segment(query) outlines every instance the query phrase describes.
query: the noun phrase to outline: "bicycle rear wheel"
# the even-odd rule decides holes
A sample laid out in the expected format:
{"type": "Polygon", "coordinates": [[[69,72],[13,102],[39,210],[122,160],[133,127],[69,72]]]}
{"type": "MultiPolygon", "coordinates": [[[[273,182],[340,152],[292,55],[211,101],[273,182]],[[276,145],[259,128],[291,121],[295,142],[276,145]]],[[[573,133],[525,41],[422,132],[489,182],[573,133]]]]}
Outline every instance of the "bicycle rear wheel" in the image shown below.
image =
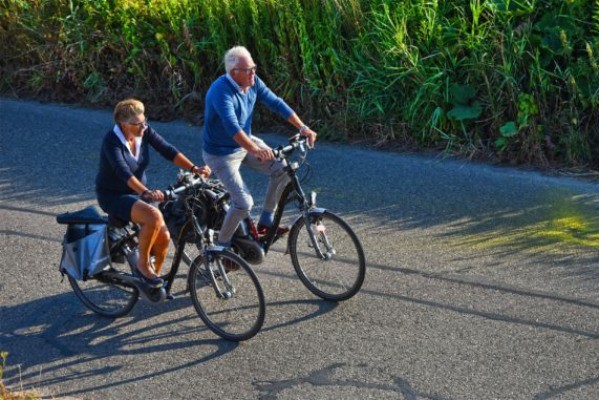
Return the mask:
{"type": "MultiPolygon", "coordinates": [[[[138,300],[139,294],[137,288],[124,285],[116,279],[108,279],[101,273],[84,281],[76,280],[69,276],[68,277],[69,282],[74,292],[81,302],[88,308],[94,312],[102,316],[114,318],[123,316],[130,312],[138,300]]],[[[112,262],[113,272],[124,272],[129,270],[128,264],[118,263],[112,262]]]]}
{"type": "Polygon", "coordinates": [[[189,283],[192,302],[198,314],[205,324],[216,334],[225,339],[233,341],[241,341],[246,340],[256,335],[262,327],[265,316],[265,300],[263,291],[257,277],[245,260],[228,251],[209,254],[210,260],[208,266],[213,271],[214,279],[210,274],[201,255],[195,258],[190,269],[189,283]],[[221,271],[228,271],[222,276],[221,271]]]}
{"type": "Polygon", "coordinates": [[[361,289],[365,276],[365,257],[361,243],[349,225],[338,216],[327,211],[320,213],[309,214],[309,224],[307,228],[305,219],[300,219],[292,228],[289,239],[289,250],[294,268],[301,281],[312,293],[326,300],[339,301],[351,298],[361,289]],[[310,229],[323,256],[318,255],[308,230],[310,229]]]}

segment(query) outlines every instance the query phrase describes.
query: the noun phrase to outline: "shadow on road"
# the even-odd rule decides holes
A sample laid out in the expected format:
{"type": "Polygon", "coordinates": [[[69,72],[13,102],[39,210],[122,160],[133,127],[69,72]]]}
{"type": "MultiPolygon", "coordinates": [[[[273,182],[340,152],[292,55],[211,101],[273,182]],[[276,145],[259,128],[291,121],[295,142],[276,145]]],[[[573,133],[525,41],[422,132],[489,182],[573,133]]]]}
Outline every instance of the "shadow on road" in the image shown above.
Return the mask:
{"type": "MultiPolygon", "coordinates": [[[[18,360],[18,366],[8,363],[4,378],[8,385],[17,385],[22,381],[37,387],[45,387],[56,385],[67,388],[69,382],[81,382],[82,378],[90,376],[105,376],[108,383],[53,394],[57,396],[73,396],[93,393],[106,388],[153,379],[192,367],[220,357],[236,349],[239,344],[218,338],[205,327],[191,306],[189,299],[182,291],[175,300],[153,305],[140,301],[128,316],[118,319],[111,319],[98,316],[86,310],[72,292],[62,294],[9,307],[0,307],[2,322],[0,333],[0,348],[10,354],[9,360],[18,360]],[[150,367],[128,365],[128,355],[150,354],[157,362],[150,367]],[[186,348],[190,350],[188,359],[171,363],[161,356],[186,348]],[[197,339],[207,333],[215,339],[197,339]],[[40,352],[31,351],[38,343],[40,352]],[[110,360],[109,364],[102,359],[110,360]],[[120,374],[121,369],[127,372],[120,374]]],[[[282,307],[303,305],[315,308],[300,317],[265,327],[264,331],[275,330],[316,318],[334,309],[336,304],[314,299],[306,300],[273,302],[266,305],[270,311],[282,307]]]]}
{"type": "MultiPolygon", "coordinates": [[[[573,307],[580,314],[587,312],[591,315],[589,321],[594,321],[595,316],[599,311],[599,303],[577,299],[572,297],[561,296],[548,293],[520,289],[494,284],[478,282],[464,278],[424,272],[410,269],[370,264],[369,268],[394,273],[399,273],[407,275],[413,275],[437,282],[445,282],[462,287],[472,293],[485,292],[499,293],[521,298],[527,302],[549,302],[554,308],[563,307],[573,307]]],[[[599,329],[591,330],[578,329],[571,326],[561,325],[559,321],[543,322],[536,315],[529,318],[517,317],[506,312],[496,312],[480,310],[470,304],[462,306],[443,302],[428,298],[421,298],[395,293],[374,291],[365,288],[362,293],[372,296],[386,298],[392,298],[397,300],[420,304],[461,314],[476,316],[488,319],[539,328],[582,336],[591,339],[599,339],[599,329]]]]}
{"type": "MultiPolygon", "coordinates": [[[[599,270],[595,267],[599,260],[599,210],[596,196],[552,192],[547,194],[546,199],[533,207],[514,207],[470,212],[466,210],[438,215],[424,215],[418,212],[411,212],[402,205],[388,205],[381,208],[348,213],[344,216],[359,228],[359,236],[410,236],[414,234],[423,236],[424,243],[438,251],[446,251],[454,254],[453,260],[457,266],[461,260],[484,258],[492,254],[494,261],[486,260],[489,266],[493,263],[499,268],[512,257],[525,260],[526,264],[533,263],[543,265],[546,270],[564,277],[577,277],[599,281],[599,270]],[[367,222],[360,223],[367,216],[367,222]]],[[[397,243],[397,253],[402,252],[403,243],[397,243]]]]}
{"type": "Polygon", "coordinates": [[[8,384],[16,384],[19,380],[36,382],[36,386],[44,387],[59,383],[63,386],[70,381],[77,381],[85,376],[110,374],[128,368],[127,379],[111,379],[104,385],[63,393],[53,393],[60,396],[80,394],[139,380],[150,379],[219,357],[235,349],[238,344],[218,339],[198,339],[198,335],[207,330],[193,311],[179,312],[189,306],[187,299],[177,299],[154,307],[139,303],[126,318],[116,319],[103,318],[85,310],[72,291],[52,297],[44,298],[10,307],[0,307],[0,313],[3,317],[0,340],[3,350],[9,352],[10,359],[17,360],[24,374],[19,374],[15,367],[8,366],[5,377],[8,384]],[[182,348],[201,349],[191,361],[172,366],[165,362],[161,368],[160,357],[168,351],[182,348]],[[127,356],[135,354],[155,354],[159,369],[154,367],[155,372],[147,373],[144,366],[133,368],[127,362],[127,356]],[[99,368],[86,366],[97,366],[103,358],[110,358],[110,365],[99,368]],[[59,377],[43,379],[56,371],[62,372],[59,377]],[[40,344],[40,352],[30,351],[36,344],[40,344]],[[123,361],[115,364],[117,358],[123,361]],[[41,379],[35,380],[38,373],[41,379]],[[36,365],[41,369],[36,372],[36,365]]]}

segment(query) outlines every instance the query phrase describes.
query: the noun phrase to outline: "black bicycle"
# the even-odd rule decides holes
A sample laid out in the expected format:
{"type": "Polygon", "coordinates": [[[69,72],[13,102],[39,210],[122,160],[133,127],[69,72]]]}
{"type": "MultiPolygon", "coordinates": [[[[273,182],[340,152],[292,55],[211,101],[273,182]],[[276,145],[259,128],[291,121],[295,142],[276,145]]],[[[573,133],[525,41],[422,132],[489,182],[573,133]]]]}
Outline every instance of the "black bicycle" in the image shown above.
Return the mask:
{"type": "Polygon", "coordinates": [[[63,255],[61,267],[77,297],[91,310],[105,317],[120,317],[125,315],[134,307],[140,296],[151,302],[159,302],[171,297],[171,288],[178,272],[180,263],[185,254],[185,246],[194,245],[201,253],[193,260],[188,260],[190,267],[188,274],[186,291],[190,292],[193,305],[203,322],[215,333],[225,339],[235,341],[247,340],[257,334],[263,325],[265,314],[265,300],[262,288],[255,273],[245,260],[229,250],[214,244],[214,231],[209,228],[208,196],[203,192],[211,187],[203,178],[181,172],[176,182],[164,195],[168,200],[160,205],[176,248],[171,268],[168,274],[164,276],[165,286],[155,289],[133,274],[138,258],[138,226],[131,223],[124,223],[110,216],[103,215],[93,206],[77,212],[57,215],[57,223],[68,225],[63,244],[63,255]],[[102,264],[100,255],[106,247],[106,262],[102,264]],[[88,240],[94,233],[99,239],[98,243],[88,240]],[[78,272],[68,268],[71,264],[81,267],[78,272]],[[78,262],[64,262],[78,257],[78,262]],[[93,263],[95,270],[88,268],[93,263]]]}
{"type": "MultiPolygon", "coordinates": [[[[304,139],[297,135],[290,139],[289,145],[276,147],[273,151],[276,158],[283,161],[285,170],[291,180],[280,197],[274,218],[274,223],[263,236],[258,233],[252,218],[248,218],[241,223],[232,240],[232,249],[251,264],[260,264],[274,242],[280,238],[278,230],[286,205],[295,203],[299,212],[290,230],[287,245],[287,249],[296,273],[302,282],[312,293],[326,300],[339,301],[349,299],[359,292],[365,279],[366,267],[364,251],[359,239],[348,223],[339,216],[326,209],[316,206],[316,192],[311,192],[309,198],[303,191],[298,171],[305,161],[309,148],[304,139]],[[294,160],[290,157],[297,152],[298,158],[294,160]]],[[[221,185],[215,184],[212,191],[219,193],[215,202],[217,209],[213,212],[222,220],[228,207],[228,196],[221,185]]]]}

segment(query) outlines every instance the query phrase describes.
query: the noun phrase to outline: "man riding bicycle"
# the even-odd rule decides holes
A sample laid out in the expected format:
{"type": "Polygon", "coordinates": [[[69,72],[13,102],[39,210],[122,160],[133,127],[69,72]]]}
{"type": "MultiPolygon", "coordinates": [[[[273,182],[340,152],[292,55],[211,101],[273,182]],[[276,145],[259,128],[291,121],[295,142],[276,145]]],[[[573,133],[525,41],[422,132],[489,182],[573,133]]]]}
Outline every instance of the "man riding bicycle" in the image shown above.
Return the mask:
{"type": "MultiPolygon", "coordinates": [[[[239,171],[242,164],[270,176],[264,205],[258,224],[258,233],[264,233],[272,225],[277,202],[289,179],[283,169],[284,165],[275,159],[271,149],[261,139],[251,134],[251,124],[256,102],[260,101],[272,111],[278,114],[299,130],[300,134],[306,137],[310,146],[314,145],[317,134],[303,123],[297,115],[281,98],[276,96],[256,74],[256,66],[249,51],[245,47],[237,46],[226,51],[224,58],[226,73],[213,82],[206,95],[203,136],[203,159],[223,184],[231,196],[231,206],[226,215],[219,234],[218,241],[220,245],[229,246],[234,233],[240,221],[248,217],[253,206],[253,199],[239,171]]],[[[284,234],[289,229],[280,227],[278,234],[284,234]]]]}

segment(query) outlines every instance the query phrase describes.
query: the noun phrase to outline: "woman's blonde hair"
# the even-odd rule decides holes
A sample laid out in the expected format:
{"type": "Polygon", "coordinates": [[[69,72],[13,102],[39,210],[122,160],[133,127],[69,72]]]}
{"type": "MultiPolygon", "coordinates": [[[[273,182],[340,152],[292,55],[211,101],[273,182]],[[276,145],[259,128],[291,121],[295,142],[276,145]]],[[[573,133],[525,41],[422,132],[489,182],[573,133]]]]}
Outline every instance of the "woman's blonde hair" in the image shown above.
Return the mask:
{"type": "Polygon", "coordinates": [[[132,98],[120,101],[115,107],[113,114],[114,121],[117,123],[128,122],[132,118],[136,116],[145,112],[144,104],[140,101],[132,98]]]}

